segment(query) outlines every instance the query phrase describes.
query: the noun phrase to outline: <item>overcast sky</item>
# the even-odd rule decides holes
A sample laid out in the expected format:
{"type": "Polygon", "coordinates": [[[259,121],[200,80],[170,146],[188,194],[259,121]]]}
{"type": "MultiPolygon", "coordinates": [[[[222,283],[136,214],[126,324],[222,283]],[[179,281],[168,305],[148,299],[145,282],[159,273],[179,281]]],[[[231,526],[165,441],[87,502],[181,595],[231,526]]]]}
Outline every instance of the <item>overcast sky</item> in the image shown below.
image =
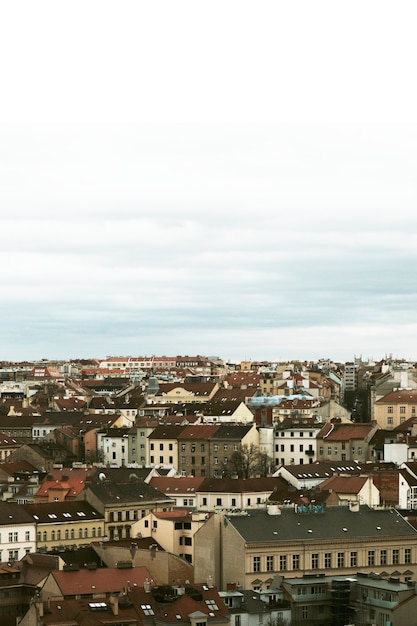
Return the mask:
{"type": "Polygon", "coordinates": [[[298,3],[295,11],[276,3],[155,3],[152,8],[136,3],[86,3],[67,4],[42,2],[24,12],[1,8],[0,45],[4,60],[0,134],[0,359],[103,357],[107,355],[206,354],[231,359],[317,359],[351,360],[355,354],[378,359],[388,355],[417,360],[417,128],[416,121],[414,9],[411,4],[351,3],[345,13],[330,3],[298,3]]]}

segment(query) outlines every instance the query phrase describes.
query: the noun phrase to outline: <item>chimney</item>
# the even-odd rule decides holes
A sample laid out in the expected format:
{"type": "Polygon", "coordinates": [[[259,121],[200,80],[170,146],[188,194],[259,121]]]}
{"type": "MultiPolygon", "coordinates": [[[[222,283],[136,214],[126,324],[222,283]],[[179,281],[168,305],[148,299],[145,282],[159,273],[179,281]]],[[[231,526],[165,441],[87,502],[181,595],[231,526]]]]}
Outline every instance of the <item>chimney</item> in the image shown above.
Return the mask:
{"type": "Polygon", "coordinates": [[[114,615],[117,616],[119,613],[119,600],[118,595],[113,595],[109,597],[110,603],[110,605],[112,609],[114,615]]]}

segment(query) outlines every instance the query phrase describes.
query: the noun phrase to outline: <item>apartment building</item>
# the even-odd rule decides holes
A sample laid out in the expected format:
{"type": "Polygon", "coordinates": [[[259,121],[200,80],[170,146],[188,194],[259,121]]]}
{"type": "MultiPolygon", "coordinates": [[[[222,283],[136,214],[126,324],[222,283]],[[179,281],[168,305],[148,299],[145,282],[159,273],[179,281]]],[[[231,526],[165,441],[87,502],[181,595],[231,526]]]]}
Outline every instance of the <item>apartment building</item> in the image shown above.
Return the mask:
{"type": "Polygon", "coordinates": [[[258,589],[267,585],[267,581],[275,574],[293,577],[298,577],[304,574],[337,574],[350,575],[358,571],[394,574],[398,571],[404,579],[416,575],[417,541],[417,530],[394,509],[376,510],[360,505],[326,507],[317,503],[306,506],[286,507],[273,506],[265,510],[249,509],[239,514],[219,514],[211,517],[195,536],[195,577],[200,580],[211,574],[218,588],[223,589],[228,582],[239,581],[246,588],[258,589]]]}
{"type": "Polygon", "coordinates": [[[376,401],[373,406],[373,418],[381,429],[391,430],[399,426],[408,420],[417,416],[417,389],[397,389],[385,395],[376,401]]]}
{"type": "Polygon", "coordinates": [[[178,438],[186,427],[179,425],[164,424],[155,427],[155,428],[148,437],[148,464],[153,465],[168,465],[178,467],[178,438]]]}

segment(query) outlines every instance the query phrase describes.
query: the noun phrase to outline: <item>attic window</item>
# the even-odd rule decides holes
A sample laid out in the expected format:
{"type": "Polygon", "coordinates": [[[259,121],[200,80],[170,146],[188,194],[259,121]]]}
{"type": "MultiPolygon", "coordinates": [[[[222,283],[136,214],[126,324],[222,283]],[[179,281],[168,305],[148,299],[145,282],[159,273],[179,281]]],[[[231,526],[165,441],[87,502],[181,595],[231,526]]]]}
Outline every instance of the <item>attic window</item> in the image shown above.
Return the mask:
{"type": "Polygon", "coordinates": [[[81,511],[77,511],[77,515],[81,517],[85,517],[86,516],[85,512],[81,511]]]}
{"type": "Polygon", "coordinates": [[[104,602],[92,602],[88,604],[91,611],[107,611],[107,604],[104,602]]]}
{"type": "Polygon", "coordinates": [[[219,609],[215,601],[211,599],[207,600],[205,600],[205,602],[207,605],[209,609],[214,610],[219,610],[219,609]]]}
{"type": "Polygon", "coordinates": [[[155,614],[150,604],[141,604],[141,608],[143,611],[145,615],[149,615],[152,616],[155,614]]]}

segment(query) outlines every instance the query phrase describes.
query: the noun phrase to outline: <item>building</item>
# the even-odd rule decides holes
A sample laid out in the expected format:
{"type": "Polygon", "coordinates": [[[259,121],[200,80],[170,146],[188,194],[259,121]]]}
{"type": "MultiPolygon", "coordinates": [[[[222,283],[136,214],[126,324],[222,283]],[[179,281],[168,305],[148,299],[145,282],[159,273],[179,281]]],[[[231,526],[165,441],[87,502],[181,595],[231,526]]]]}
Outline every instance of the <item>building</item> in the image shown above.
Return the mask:
{"type": "Polygon", "coordinates": [[[186,426],[179,425],[163,424],[156,427],[148,437],[148,463],[151,465],[166,465],[178,467],[178,438],[186,426]]]}
{"type": "Polygon", "coordinates": [[[210,459],[210,439],[220,426],[218,425],[196,425],[189,425],[179,434],[178,439],[179,452],[178,453],[178,471],[184,476],[197,476],[204,477],[210,475],[212,463],[216,463],[210,459]]]}
{"type": "Polygon", "coordinates": [[[17,561],[24,557],[25,555],[36,551],[36,522],[30,514],[25,510],[24,505],[14,503],[2,502],[0,505],[0,561],[17,561]]]}
{"type": "Polygon", "coordinates": [[[298,577],[304,574],[350,574],[357,571],[393,573],[399,571],[404,578],[417,573],[415,565],[417,556],[417,530],[394,509],[375,510],[360,505],[327,507],[313,504],[307,506],[285,507],[272,506],[267,509],[249,509],[239,514],[219,514],[211,517],[195,536],[195,575],[198,580],[212,574],[218,588],[223,589],[230,582],[239,581],[245,588],[260,589],[271,576],[278,574],[298,577]]]}
{"type": "Polygon", "coordinates": [[[397,389],[376,400],[373,406],[373,419],[377,422],[379,427],[383,429],[392,430],[410,419],[417,416],[417,389],[397,389]]]}
{"type": "Polygon", "coordinates": [[[133,469],[130,478],[124,482],[109,479],[104,472],[100,472],[98,482],[89,484],[86,488],[85,497],[88,502],[101,513],[104,518],[104,534],[109,540],[118,539],[130,539],[134,522],[154,511],[168,511],[172,509],[174,503],[171,499],[142,480],[141,481],[133,469]]]}
{"type": "Polygon", "coordinates": [[[31,521],[36,527],[36,549],[42,552],[47,552],[71,546],[84,546],[99,538],[104,537],[104,516],[87,502],[83,501],[66,501],[37,504],[33,503],[18,505],[30,517],[31,521]]]}
{"type": "Polygon", "coordinates": [[[199,497],[198,490],[205,479],[201,477],[177,476],[156,476],[151,478],[149,484],[174,501],[174,507],[182,508],[186,507],[194,509],[199,507],[199,497]]]}
{"type": "Polygon", "coordinates": [[[372,452],[373,448],[370,444],[372,438],[378,429],[378,425],[375,423],[326,423],[322,428],[316,439],[317,451],[317,460],[322,461],[329,460],[335,462],[354,461],[357,463],[362,463],[372,460],[372,452]]]}
{"type": "Polygon", "coordinates": [[[132,531],[133,537],[139,534],[143,537],[151,536],[163,549],[179,556],[183,558],[190,563],[194,564],[194,542],[193,537],[197,530],[206,522],[207,516],[203,513],[195,513],[186,509],[178,509],[174,511],[158,512],[154,512],[139,520],[133,526],[132,531]]]}

